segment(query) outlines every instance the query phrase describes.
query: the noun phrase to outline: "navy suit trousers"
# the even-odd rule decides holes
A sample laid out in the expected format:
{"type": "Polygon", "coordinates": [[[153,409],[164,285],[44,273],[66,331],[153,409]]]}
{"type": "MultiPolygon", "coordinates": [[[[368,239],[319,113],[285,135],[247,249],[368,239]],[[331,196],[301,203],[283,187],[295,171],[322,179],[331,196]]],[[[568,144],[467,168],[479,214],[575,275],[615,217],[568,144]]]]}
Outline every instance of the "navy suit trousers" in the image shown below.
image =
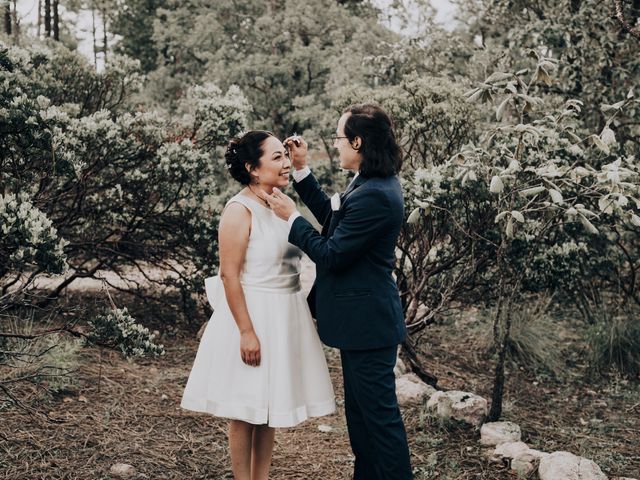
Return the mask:
{"type": "Polygon", "coordinates": [[[410,464],[410,457],[406,434],[396,398],[394,369],[396,358],[397,347],[394,346],[371,350],[341,350],[345,397],[345,410],[351,446],[355,456],[354,480],[411,480],[413,477],[410,464]]]}

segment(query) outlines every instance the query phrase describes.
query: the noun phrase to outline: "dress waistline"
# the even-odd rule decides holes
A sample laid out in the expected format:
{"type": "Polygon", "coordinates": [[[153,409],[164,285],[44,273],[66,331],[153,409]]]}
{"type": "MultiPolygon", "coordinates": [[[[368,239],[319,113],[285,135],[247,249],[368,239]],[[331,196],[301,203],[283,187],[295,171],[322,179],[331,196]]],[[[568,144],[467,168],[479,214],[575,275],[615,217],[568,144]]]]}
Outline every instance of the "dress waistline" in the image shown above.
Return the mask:
{"type": "MultiPolygon", "coordinates": [[[[253,291],[276,294],[287,294],[296,293],[301,290],[300,277],[299,273],[291,275],[283,275],[267,279],[261,278],[260,280],[244,277],[241,280],[242,288],[248,291],[253,291]]],[[[224,287],[219,275],[205,279],[205,289],[208,301],[212,308],[215,310],[220,301],[224,299],[224,287]]]]}

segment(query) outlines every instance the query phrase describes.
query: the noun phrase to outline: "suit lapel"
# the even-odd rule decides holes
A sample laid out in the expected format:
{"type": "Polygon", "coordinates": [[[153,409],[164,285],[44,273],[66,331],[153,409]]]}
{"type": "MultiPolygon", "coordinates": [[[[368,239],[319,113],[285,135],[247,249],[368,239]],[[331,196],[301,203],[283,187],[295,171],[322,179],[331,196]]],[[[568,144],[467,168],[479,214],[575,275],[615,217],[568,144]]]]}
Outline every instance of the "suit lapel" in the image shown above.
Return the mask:
{"type": "Polygon", "coordinates": [[[341,196],[341,203],[338,211],[332,211],[324,225],[323,224],[322,235],[328,237],[331,235],[337,226],[337,224],[342,217],[342,212],[344,208],[345,202],[348,198],[355,190],[366,182],[369,179],[360,174],[350,184],[341,196]]]}

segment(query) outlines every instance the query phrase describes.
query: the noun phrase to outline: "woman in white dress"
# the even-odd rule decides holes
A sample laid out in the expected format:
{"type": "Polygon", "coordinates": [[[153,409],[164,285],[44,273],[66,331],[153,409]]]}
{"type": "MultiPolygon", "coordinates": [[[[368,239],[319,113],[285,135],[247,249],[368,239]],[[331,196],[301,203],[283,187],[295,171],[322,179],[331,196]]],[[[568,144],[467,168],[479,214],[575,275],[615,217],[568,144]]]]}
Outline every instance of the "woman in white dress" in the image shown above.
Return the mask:
{"type": "Polygon", "coordinates": [[[203,412],[230,419],[229,440],[233,474],[236,480],[259,480],[268,478],[274,441],[275,427],[291,427],[311,417],[327,415],[335,411],[334,395],[323,351],[304,296],[300,289],[300,250],[287,242],[288,224],[274,214],[259,195],[263,192],[271,194],[274,187],[283,188],[288,185],[291,164],[283,144],[268,131],[252,131],[230,142],[225,156],[230,175],[246,187],[229,200],[221,217],[219,228],[219,276],[208,280],[207,295],[214,308],[214,312],[204,333],[183,396],[181,406],[186,409],[203,412]]]}

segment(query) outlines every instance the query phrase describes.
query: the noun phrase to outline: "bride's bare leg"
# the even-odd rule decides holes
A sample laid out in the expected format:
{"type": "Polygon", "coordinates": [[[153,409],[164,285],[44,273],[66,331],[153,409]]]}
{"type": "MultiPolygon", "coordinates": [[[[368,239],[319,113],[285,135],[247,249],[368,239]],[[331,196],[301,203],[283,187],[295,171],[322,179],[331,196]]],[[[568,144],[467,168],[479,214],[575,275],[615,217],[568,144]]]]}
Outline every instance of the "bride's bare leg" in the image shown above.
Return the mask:
{"type": "Polygon", "coordinates": [[[251,480],[267,480],[271,463],[272,454],[274,443],[275,429],[266,425],[256,425],[253,434],[252,461],[252,473],[251,480]]]}
{"type": "Polygon", "coordinates": [[[255,426],[246,422],[238,420],[231,420],[229,427],[229,440],[232,469],[235,480],[251,480],[252,439],[255,426]]]}

